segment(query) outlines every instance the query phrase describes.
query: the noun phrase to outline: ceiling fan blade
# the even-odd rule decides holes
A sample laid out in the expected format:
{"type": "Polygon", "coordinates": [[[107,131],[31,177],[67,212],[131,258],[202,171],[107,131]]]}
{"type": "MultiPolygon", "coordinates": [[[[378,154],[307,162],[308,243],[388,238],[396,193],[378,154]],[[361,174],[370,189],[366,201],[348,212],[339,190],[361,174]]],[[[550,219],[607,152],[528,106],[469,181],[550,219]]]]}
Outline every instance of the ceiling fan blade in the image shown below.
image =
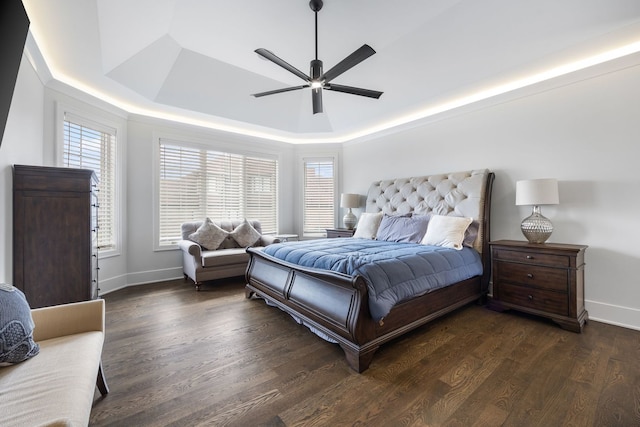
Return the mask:
{"type": "Polygon", "coordinates": [[[312,94],[313,114],[314,114],[323,112],[322,93],[322,88],[316,88],[312,89],[312,94]]]}
{"type": "Polygon", "coordinates": [[[325,73],[322,78],[325,82],[329,82],[346,71],[363,61],[369,57],[376,53],[375,50],[365,43],[364,45],[355,51],[333,67],[325,73]]]}
{"type": "Polygon", "coordinates": [[[276,94],[295,90],[303,89],[309,87],[308,85],[302,85],[300,86],[296,86],[279,89],[264,92],[253,94],[250,96],[259,97],[276,94]]]}
{"type": "Polygon", "coordinates": [[[366,89],[349,86],[340,85],[334,84],[328,84],[324,86],[325,89],[340,92],[357,95],[378,99],[383,93],[383,92],[366,89]]]}
{"type": "Polygon", "coordinates": [[[306,81],[310,81],[310,78],[304,73],[291,65],[274,54],[270,51],[264,48],[260,48],[255,50],[256,53],[269,60],[306,81]]]}

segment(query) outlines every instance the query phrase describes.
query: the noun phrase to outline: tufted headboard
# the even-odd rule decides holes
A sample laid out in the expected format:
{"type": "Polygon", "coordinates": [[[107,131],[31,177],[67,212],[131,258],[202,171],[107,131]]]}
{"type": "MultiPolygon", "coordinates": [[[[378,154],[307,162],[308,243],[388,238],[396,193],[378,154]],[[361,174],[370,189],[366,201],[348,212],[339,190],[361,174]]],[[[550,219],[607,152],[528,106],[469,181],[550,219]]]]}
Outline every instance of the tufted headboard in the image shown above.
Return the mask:
{"type": "Polygon", "coordinates": [[[366,203],[366,212],[382,212],[389,215],[398,215],[412,213],[419,215],[433,214],[472,217],[477,224],[478,228],[478,236],[474,243],[474,248],[481,253],[486,252],[489,235],[490,198],[493,175],[488,169],[399,179],[379,181],[372,183],[368,191],[366,203]]]}

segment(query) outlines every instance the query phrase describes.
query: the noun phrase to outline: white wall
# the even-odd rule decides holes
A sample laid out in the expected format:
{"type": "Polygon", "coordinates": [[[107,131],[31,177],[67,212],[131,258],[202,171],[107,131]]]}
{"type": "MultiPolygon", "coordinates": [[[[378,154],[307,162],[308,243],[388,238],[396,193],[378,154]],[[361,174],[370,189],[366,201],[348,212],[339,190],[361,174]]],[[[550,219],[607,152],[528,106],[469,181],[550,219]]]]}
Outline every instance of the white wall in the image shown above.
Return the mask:
{"type": "Polygon", "coordinates": [[[121,204],[121,209],[117,213],[120,230],[117,236],[118,246],[116,250],[108,253],[104,252],[99,257],[99,286],[101,293],[123,287],[127,285],[128,258],[128,248],[126,242],[128,230],[128,218],[126,202],[127,198],[127,176],[126,172],[127,158],[127,115],[124,111],[75,89],[52,80],[44,89],[44,126],[42,142],[43,148],[43,164],[49,166],[60,166],[59,151],[62,144],[63,136],[62,123],[64,112],[70,112],[87,119],[96,121],[117,130],[117,150],[116,173],[119,184],[116,190],[116,196],[121,204]]]}
{"type": "Polygon", "coordinates": [[[291,196],[295,191],[293,146],[281,143],[275,144],[243,137],[195,127],[141,117],[132,117],[128,122],[127,189],[127,208],[129,223],[127,238],[128,256],[128,271],[127,284],[136,284],[182,277],[182,254],[180,250],[154,250],[154,188],[156,153],[154,148],[158,143],[158,138],[163,137],[195,144],[203,144],[212,149],[242,154],[259,153],[278,156],[280,185],[279,228],[281,232],[289,232],[293,219],[293,204],[291,196]]]}
{"type": "Polygon", "coordinates": [[[640,279],[636,271],[640,262],[640,228],[637,224],[640,210],[640,176],[637,169],[640,156],[640,64],[620,70],[462,114],[456,115],[409,130],[361,143],[347,143],[343,149],[345,191],[365,194],[370,182],[379,179],[488,168],[496,173],[492,206],[492,239],[523,239],[518,224],[531,212],[529,207],[515,207],[515,182],[520,179],[555,178],[559,179],[560,205],[543,207],[542,212],[554,222],[555,230],[549,241],[589,245],[586,254],[586,300],[590,318],[640,329],[640,279]]]}
{"type": "Polygon", "coordinates": [[[0,148],[0,282],[12,283],[13,277],[12,235],[13,223],[12,182],[12,164],[42,165],[43,159],[43,97],[44,88],[30,62],[23,55],[3,138],[0,148]]]}
{"type": "MultiPolygon", "coordinates": [[[[591,318],[640,329],[640,287],[634,271],[640,260],[640,228],[636,226],[640,205],[637,163],[640,156],[640,123],[639,62],[583,81],[526,91],[508,101],[448,115],[443,119],[379,138],[332,147],[275,145],[281,160],[281,183],[280,228],[282,232],[295,232],[300,179],[298,157],[327,150],[341,152],[340,191],[364,194],[372,180],[488,167],[496,173],[492,210],[492,238],[522,239],[519,229],[520,220],[529,214],[528,208],[514,206],[515,181],[520,179],[554,177],[560,180],[561,205],[542,209],[553,221],[556,229],[550,241],[587,244],[586,290],[587,306],[591,318]]],[[[214,147],[233,145],[247,151],[273,151],[267,143],[178,124],[134,117],[127,121],[123,196],[124,245],[121,257],[102,262],[102,289],[108,291],[126,285],[181,276],[179,251],[153,251],[153,175],[152,170],[154,134],[166,132],[187,138],[210,139],[214,147]]],[[[71,89],[46,89],[29,62],[23,58],[0,154],[0,281],[12,281],[12,189],[11,164],[53,164],[55,130],[53,114],[55,102],[59,99],[92,110],[113,114],[113,108],[71,89]]]]}
{"type": "MultiPolygon", "coordinates": [[[[248,138],[225,134],[182,124],[135,117],[128,118],[125,112],[77,90],[54,81],[49,81],[45,88],[30,61],[24,56],[19,73],[0,152],[0,258],[0,281],[11,283],[13,254],[12,241],[12,164],[22,164],[56,166],[56,140],[59,136],[57,106],[61,104],[93,119],[100,118],[110,121],[125,120],[124,135],[119,135],[120,164],[122,168],[121,209],[122,244],[119,252],[114,256],[100,259],[100,288],[103,293],[134,284],[182,277],[182,262],[179,250],[154,251],[153,230],[153,168],[155,135],[171,135],[177,139],[205,141],[211,148],[247,153],[268,153],[280,157],[280,188],[279,225],[281,232],[293,232],[295,227],[293,202],[297,189],[294,146],[287,144],[273,144],[248,138]]],[[[42,70],[46,79],[47,70],[42,70]]]]}

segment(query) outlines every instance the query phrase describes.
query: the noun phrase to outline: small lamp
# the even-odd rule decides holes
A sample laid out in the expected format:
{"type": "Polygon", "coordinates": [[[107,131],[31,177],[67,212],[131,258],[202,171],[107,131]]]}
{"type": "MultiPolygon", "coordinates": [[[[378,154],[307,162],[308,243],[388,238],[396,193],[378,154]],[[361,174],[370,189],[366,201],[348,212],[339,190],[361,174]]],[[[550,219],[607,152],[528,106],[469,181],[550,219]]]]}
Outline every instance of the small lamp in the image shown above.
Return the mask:
{"type": "Polygon", "coordinates": [[[552,205],[559,204],[558,184],[556,179],[536,179],[530,180],[516,181],[516,205],[533,205],[533,211],[531,215],[523,220],[521,224],[521,231],[530,243],[543,243],[549,238],[553,231],[553,226],[552,222],[541,214],[540,205],[552,205]]]}
{"type": "Polygon", "coordinates": [[[357,222],[357,217],[353,214],[351,209],[359,206],[360,196],[357,194],[353,194],[343,193],[341,196],[341,201],[340,206],[348,209],[348,211],[343,218],[344,226],[350,230],[354,228],[357,222]]]}

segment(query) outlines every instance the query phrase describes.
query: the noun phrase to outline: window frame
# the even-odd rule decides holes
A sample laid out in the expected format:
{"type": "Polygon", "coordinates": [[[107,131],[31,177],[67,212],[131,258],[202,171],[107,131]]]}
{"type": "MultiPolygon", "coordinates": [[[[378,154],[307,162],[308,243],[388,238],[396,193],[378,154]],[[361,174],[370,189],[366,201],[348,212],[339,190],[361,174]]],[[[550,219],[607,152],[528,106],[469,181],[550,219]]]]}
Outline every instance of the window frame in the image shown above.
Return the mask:
{"type": "Polygon", "coordinates": [[[322,232],[309,233],[305,232],[305,220],[306,174],[306,164],[312,162],[331,162],[333,166],[333,223],[327,228],[335,228],[338,221],[339,205],[337,198],[338,197],[339,181],[340,176],[339,171],[339,158],[337,154],[330,154],[326,155],[302,155],[300,158],[300,169],[301,173],[300,184],[300,206],[299,210],[300,214],[300,235],[304,238],[311,239],[321,237],[326,237],[326,231],[322,232]]]}
{"type": "MultiPolygon", "coordinates": [[[[153,166],[153,250],[157,252],[179,249],[177,244],[160,244],[161,235],[160,224],[160,175],[161,169],[160,165],[161,155],[160,147],[162,143],[183,147],[189,149],[210,151],[252,158],[259,158],[267,160],[272,160],[276,162],[275,205],[275,225],[276,229],[275,234],[279,233],[279,221],[281,205],[280,194],[280,190],[281,184],[280,180],[282,164],[281,153],[272,151],[260,151],[235,149],[229,144],[217,141],[215,137],[207,139],[194,138],[182,135],[178,135],[158,133],[154,132],[153,139],[153,154],[152,158],[153,166]]],[[[246,170],[243,170],[243,175],[246,176],[246,170]]]]}
{"type": "Polygon", "coordinates": [[[94,109],[80,109],[57,101],[55,110],[56,122],[55,164],[59,167],[66,167],[64,163],[64,129],[67,114],[71,117],[76,124],[102,132],[114,134],[115,142],[114,169],[114,194],[112,212],[113,210],[113,241],[114,247],[111,249],[98,251],[98,258],[102,259],[117,256],[122,253],[122,238],[123,222],[122,217],[123,179],[123,156],[126,127],[124,119],[116,119],[111,114],[98,112],[94,109]]]}

